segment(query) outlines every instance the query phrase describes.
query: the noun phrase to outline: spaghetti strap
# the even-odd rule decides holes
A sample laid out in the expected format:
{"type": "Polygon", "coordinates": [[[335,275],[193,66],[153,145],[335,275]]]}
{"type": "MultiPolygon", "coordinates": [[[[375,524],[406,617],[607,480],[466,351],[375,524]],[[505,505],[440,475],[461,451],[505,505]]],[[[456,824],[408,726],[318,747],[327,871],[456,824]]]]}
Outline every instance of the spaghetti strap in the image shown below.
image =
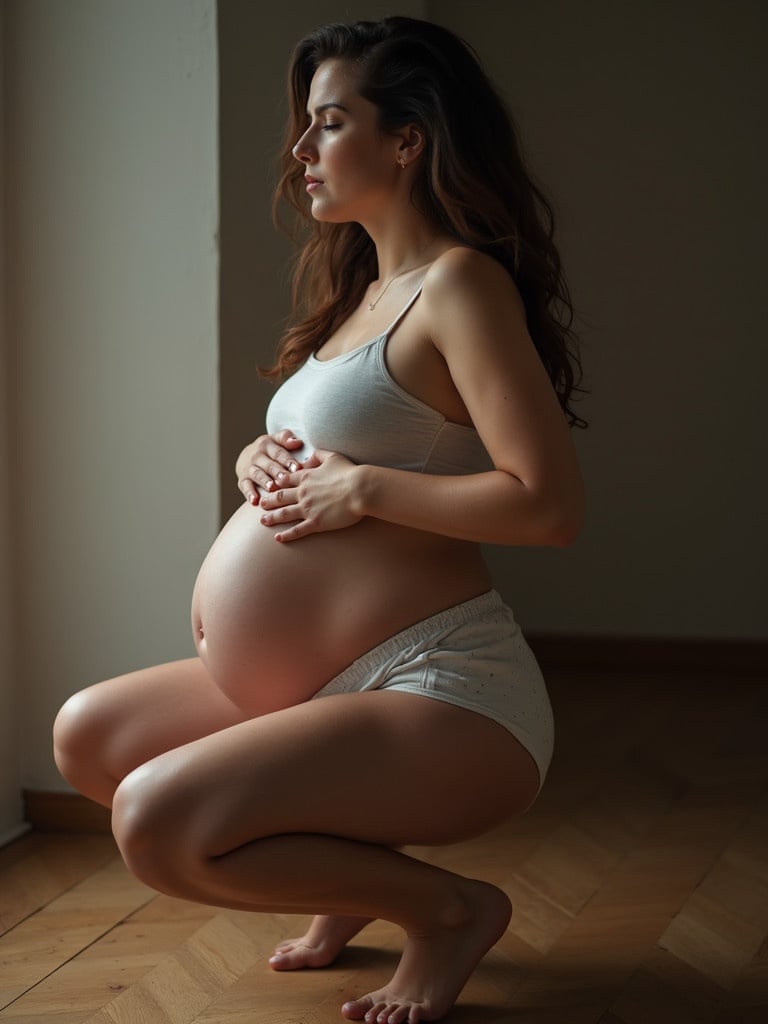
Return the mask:
{"type": "Polygon", "coordinates": [[[421,293],[423,286],[423,282],[421,283],[416,291],[408,301],[389,327],[384,333],[382,337],[387,339],[391,333],[399,324],[421,293]]]}

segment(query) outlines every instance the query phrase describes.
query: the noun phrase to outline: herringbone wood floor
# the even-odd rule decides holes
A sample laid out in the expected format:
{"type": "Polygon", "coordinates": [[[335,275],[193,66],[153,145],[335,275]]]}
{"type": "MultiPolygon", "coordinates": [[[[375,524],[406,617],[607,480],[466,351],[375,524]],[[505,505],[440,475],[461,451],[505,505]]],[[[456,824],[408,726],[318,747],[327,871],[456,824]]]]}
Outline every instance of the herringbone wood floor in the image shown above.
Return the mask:
{"type": "MultiPolygon", "coordinates": [[[[768,1018],[768,693],[765,680],[652,674],[567,674],[549,678],[558,727],[558,747],[548,783],[538,803],[526,816],[481,839],[460,846],[412,852],[446,866],[496,882],[509,893],[516,910],[506,936],[483,961],[447,1020],[459,1024],[765,1024],[768,1018]]],[[[399,930],[381,922],[366,929],[332,969],[298,974],[274,974],[265,960],[278,938],[297,933],[297,919],[213,910],[157,895],[127,875],[108,836],[31,835],[0,852],[0,1021],[4,1024],[192,1024],[338,1024],[343,999],[381,984],[394,969],[400,944],[399,930]]]]}

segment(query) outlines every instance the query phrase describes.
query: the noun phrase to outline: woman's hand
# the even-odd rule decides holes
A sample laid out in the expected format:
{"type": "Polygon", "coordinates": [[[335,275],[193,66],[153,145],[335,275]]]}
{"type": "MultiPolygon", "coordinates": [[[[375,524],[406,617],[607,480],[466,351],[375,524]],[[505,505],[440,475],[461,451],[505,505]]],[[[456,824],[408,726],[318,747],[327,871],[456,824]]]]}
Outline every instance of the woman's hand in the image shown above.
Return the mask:
{"type": "Polygon", "coordinates": [[[292,453],[303,447],[303,442],[294,436],[291,430],[287,429],[275,435],[262,435],[244,449],[240,454],[236,462],[236,473],[238,481],[238,487],[251,504],[258,505],[260,500],[257,486],[268,492],[287,480],[287,475],[300,469],[300,463],[293,457],[292,453]]]}
{"type": "Polygon", "coordinates": [[[275,539],[281,542],[293,541],[314,533],[342,529],[356,524],[363,516],[358,510],[359,503],[355,486],[358,466],[340,454],[319,450],[314,453],[297,472],[291,473],[279,489],[262,497],[261,506],[264,512],[260,521],[267,526],[291,525],[275,534],[275,539]]]}

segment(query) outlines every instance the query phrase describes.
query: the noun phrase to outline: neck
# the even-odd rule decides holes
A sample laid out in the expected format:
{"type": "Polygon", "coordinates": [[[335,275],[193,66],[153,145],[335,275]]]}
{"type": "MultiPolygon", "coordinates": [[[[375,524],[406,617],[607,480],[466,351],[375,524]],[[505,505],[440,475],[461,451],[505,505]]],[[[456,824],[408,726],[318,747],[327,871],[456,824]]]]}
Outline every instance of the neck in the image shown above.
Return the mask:
{"type": "Polygon", "coordinates": [[[393,276],[431,261],[438,254],[439,248],[438,240],[445,237],[445,231],[410,209],[408,217],[399,218],[395,217],[383,224],[374,226],[363,225],[373,240],[376,249],[378,268],[378,281],[382,284],[391,279],[393,276]]]}

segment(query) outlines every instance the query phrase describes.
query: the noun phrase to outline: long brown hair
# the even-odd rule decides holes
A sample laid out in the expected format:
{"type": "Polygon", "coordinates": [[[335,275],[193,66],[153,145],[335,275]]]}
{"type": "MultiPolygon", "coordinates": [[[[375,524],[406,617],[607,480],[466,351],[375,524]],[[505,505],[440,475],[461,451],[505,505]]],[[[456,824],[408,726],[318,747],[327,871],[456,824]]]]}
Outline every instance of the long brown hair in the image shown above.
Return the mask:
{"type": "Polygon", "coordinates": [[[358,71],[358,92],[378,107],[381,131],[388,132],[416,122],[426,134],[425,155],[411,197],[415,206],[461,242],[495,257],[510,273],[524,301],[528,329],[570,424],[587,426],[569,405],[582,373],[576,337],[572,330],[573,308],[554,240],[554,217],[550,204],[529,175],[521,155],[514,122],[469,45],[445,28],[426,21],[391,16],[380,21],[330,25],[317,29],[298,44],[291,59],[288,78],[289,116],[273,210],[277,225],[285,227],[280,213],[284,203],[298,215],[298,225],[310,231],[299,254],[293,277],[293,320],[280,341],[275,365],[261,372],[268,377],[281,377],[293,371],[354,311],[377,272],[376,247],[360,224],[315,222],[307,207],[303,166],[292,155],[293,146],[304,130],[310,83],[320,63],[336,57],[354,62],[358,71]]]}

